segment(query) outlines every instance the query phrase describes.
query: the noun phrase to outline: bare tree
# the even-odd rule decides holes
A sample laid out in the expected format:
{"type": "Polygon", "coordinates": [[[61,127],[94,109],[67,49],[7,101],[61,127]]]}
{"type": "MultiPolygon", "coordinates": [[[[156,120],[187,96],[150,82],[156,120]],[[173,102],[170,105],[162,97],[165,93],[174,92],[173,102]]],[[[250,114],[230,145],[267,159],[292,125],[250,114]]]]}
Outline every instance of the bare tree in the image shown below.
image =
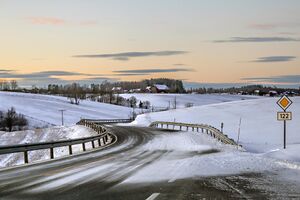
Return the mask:
{"type": "Polygon", "coordinates": [[[70,85],[67,90],[67,95],[70,100],[71,104],[74,104],[79,105],[80,101],[80,100],[85,98],[85,95],[83,90],[78,83],[74,83],[70,85]]]}
{"type": "Polygon", "coordinates": [[[10,83],[10,87],[12,91],[13,89],[13,91],[17,89],[18,85],[17,81],[15,80],[11,80],[10,83]]]}
{"type": "Polygon", "coordinates": [[[130,107],[134,108],[135,106],[136,108],[137,101],[136,97],[133,96],[129,98],[130,107]]]}
{"type": "Polygon", "coordinates": [[[0,128],[3,130],[7,130],[10,132],[14,129],[20,130],[23,127],[28,125],[28,122],[25,117],[21,114],[17,114],[14,108],[13,107],[10,109],[5,113],[0,112],[0,128]]]}

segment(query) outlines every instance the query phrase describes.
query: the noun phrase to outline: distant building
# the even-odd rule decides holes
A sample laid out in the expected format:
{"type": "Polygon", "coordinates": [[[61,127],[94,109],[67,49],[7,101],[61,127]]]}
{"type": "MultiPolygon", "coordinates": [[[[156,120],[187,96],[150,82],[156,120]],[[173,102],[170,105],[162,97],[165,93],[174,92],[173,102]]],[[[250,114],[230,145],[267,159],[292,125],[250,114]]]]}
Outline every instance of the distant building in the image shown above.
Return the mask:
{"type": "Polygon", "coordinates": [[[269,91],[269,95],[267,96],[274,97],[272,96],[277,96],[278,95],[277,91],[269,91]]]}
{"type": "Polygon", "coordinates": [[[122,88],[120,87],[113,87],[112,90],[114,92],[122,92],[122,88]]]}
{"type": "Polygon", "coordinates": [[[260,90],[255,90],[254,93],[254,95],[258,95],[256,96],[260,95],[260,90]]]}
{"type": "Polygon", "coordinates": [[[149,92],[154,93],[169,93],[170,91],[169,87],[165,85],[161,84],[154,84],[153,86],[149,86],[145,89],[149,92]]]}

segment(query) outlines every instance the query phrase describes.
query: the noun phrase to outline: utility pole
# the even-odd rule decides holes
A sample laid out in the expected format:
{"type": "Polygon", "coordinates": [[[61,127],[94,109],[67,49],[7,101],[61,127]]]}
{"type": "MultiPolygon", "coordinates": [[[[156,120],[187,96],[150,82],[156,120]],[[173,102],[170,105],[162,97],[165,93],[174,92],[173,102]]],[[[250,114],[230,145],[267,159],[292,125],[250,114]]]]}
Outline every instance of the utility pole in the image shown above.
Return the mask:
{"type": "Polygon", "coordinates": [[[64,111],[67,111],[62,109],[58,111],[62,112],[61,113],[62,126],[64,126],[64,111]]]}
{"type": "Polygon", "coordinates": [[[223,134],[224,123],[222,121],[221,126],[221,131],[223,134]]]}
{"type": "Polygon", "coordinates": [[[175,95],[174,102],[174,109],[178,108],[177,107],[177,102],[176,97],[175,95]]]}
{"type": "Polygon", "coordinates": [[[242,118],[240,117],[239,124],[238,133],[237,146],[237,150],[239,146],[240,133],[241,129],[242,118]]]}

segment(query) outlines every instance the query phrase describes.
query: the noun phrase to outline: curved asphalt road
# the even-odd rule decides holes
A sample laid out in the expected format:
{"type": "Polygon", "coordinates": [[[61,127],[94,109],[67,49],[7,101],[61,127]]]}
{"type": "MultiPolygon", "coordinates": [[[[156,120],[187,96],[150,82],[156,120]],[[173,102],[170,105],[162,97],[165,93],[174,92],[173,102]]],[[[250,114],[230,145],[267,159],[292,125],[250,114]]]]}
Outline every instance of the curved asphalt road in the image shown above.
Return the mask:
{"type": "Polygon", "coordinates": [[[164,133],[147,128],[127,127],[113,127],[110,129],[117,135],[118,139],[117,144],[102,150],[97,150],[60,159],[30,165],[26,165],[13,168],[0,170],[0,199],[65,199],[69,200],[82,199],[150,199],[200,199],[207,198],[227,199],[236,198],[241,199],[274,198],[289,197],[285,195],[293,195],[299,198],[299,193],[287,194],[275,194],[262,190],[252,189],[251,184],[251,180],[256,179],[261,180],[262,184],[269,184],[263,174],[245,174],[228,176],[201,178],[185,180],[178,180],[174,182],[168,182],[137,184],[128,185],[124,184],[119,184],[135,173],[139,170],[160,158],[169,153],[168,151],[142,151],[139,147],[146,143],[158,134],[164,133]]]}

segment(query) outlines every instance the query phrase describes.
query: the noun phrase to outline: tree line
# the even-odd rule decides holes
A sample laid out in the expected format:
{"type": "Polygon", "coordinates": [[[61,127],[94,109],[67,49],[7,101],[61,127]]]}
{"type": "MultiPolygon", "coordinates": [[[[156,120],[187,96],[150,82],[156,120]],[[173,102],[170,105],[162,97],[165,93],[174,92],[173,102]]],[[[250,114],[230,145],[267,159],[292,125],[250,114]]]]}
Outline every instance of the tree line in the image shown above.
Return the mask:
{"type": "Polygon", "coordinates": [[[220,88],[204,88],[206,87],[200,88],[192,88],[186,91],[189,93],[208,94],[220,93],[237,94],[258,95],[262,96],[266,95],[270,93],[270,91],[275,91],[279,94],[282,94],[287,92],[295,95],[300,94],[300,87],[299,89],[293,88],[279,88],[275,86],[271,87],[272,86],[254,85],[249,85],[240,87],[220,88]]]}

